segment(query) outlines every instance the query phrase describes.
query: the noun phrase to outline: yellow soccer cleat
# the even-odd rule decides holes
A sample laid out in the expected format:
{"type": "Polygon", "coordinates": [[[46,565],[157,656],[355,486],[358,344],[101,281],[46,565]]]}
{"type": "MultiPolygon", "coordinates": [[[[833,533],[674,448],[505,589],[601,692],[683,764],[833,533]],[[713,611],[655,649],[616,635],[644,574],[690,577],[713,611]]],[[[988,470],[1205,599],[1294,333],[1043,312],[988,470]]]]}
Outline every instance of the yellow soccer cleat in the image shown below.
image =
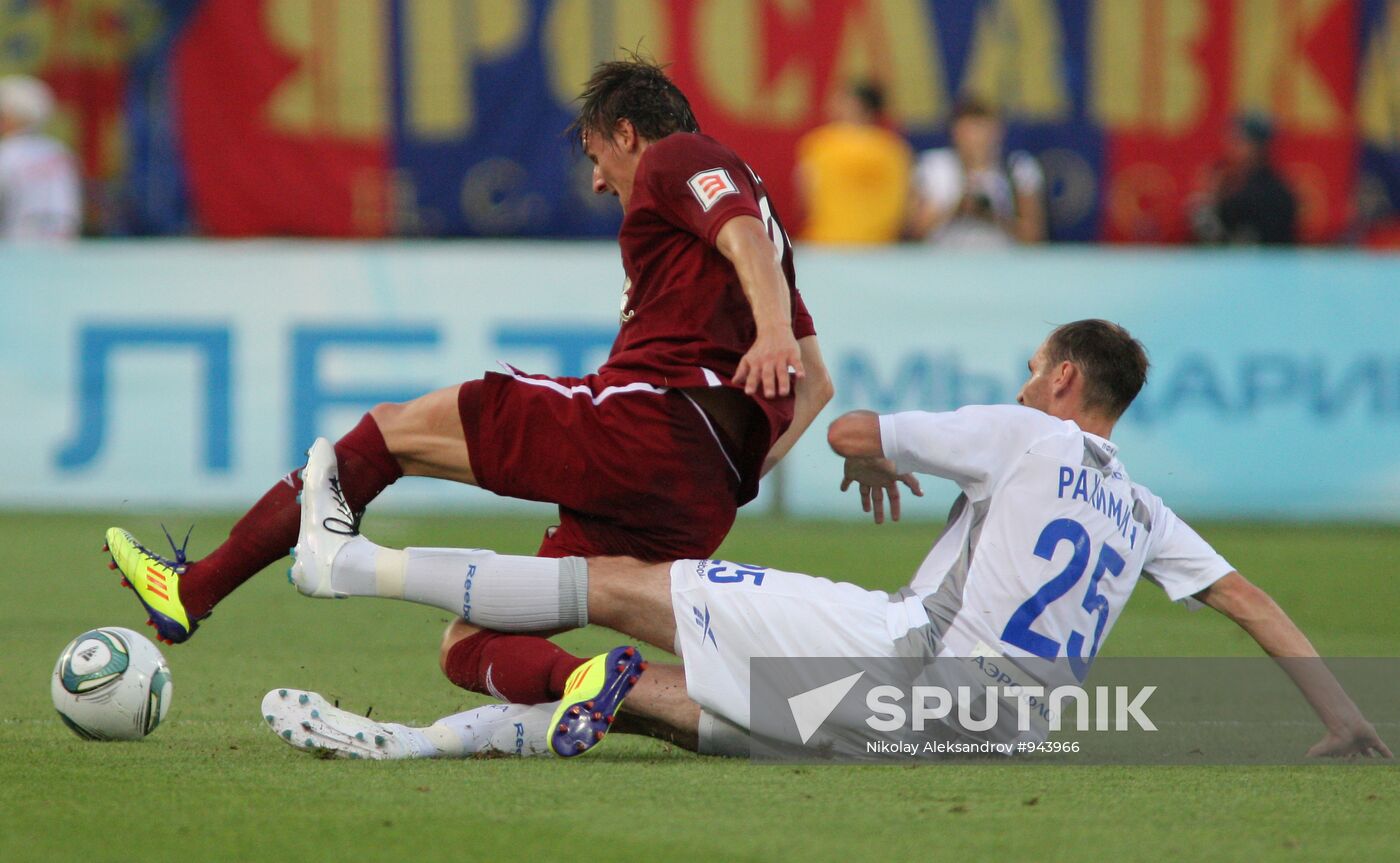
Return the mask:
{"type": "Polygon", "coordinates": [[[180,599],[179,580],[186,567],[183,547],[176,550],[176,560],[172,561],[155,554],[142,545],[128,531],[113,527],[106,532],[106,544],[103,549],[111,555],[110,568],[120,570],[123,576],[122,585],[131,588],[148,613],[148,624],[157,630],[158,640],[169,645],[186,641],[198,628],[198,620],[191,618],[180,599]]]}
{"type": "Polygon", "coordinates": [[[585,753],[602,741],[613,723],[620,706],[647,667],[639,651],[633,646],[622,646],[592,658],[576,669],[567,679],[563,697],[552,718],[549,739],[550,748],[560,757],[572,757],[585,753]]]}

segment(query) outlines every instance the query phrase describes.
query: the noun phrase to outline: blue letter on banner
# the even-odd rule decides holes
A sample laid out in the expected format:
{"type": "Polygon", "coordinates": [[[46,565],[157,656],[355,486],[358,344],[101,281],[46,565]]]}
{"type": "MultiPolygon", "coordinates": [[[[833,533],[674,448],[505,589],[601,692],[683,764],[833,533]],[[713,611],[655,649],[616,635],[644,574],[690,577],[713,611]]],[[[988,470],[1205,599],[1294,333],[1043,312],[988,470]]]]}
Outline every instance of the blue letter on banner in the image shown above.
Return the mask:
{"type": "Polygon", "coordinates": [[[230,466],[231,402],[231,338],[227,326],[110,326],[90,325],[80,331],[77,394],[79,420],[74,437],[55,454],[56,466],[64,470],[72,470],[89,464],[97,457],[103,447],[107,425],[108,366],[112,355],[121,349],[150,348],[195,348],[205,359],[205,466],[212,471],[227,472],[230,466]]]}

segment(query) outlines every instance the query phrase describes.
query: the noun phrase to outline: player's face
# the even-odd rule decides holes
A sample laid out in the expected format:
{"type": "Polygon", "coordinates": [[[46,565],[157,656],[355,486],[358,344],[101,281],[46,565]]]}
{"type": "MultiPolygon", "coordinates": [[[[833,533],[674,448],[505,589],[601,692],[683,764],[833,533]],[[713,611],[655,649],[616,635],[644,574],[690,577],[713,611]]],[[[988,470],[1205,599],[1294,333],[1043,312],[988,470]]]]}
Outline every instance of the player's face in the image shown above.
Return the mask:
{"type": "Polygon", "coordinates": [[[627,205],[637,164],[637,157],[629,152],[622,135],[618,135],[608,138],[597,132],[584,132],[584,152],[593,163],[592,187],[595,194],[611,194],[619,198],[623,208],[627,205]]]}
{"type": "Polygon", "coordinates": [[[1045,346],[1043,344],[1028,362],[1029,377],[1021,389],[1017,397],[1017,402],[1022,405],[1048,412],[1051,391],[1050,364],[1045,346]]]}

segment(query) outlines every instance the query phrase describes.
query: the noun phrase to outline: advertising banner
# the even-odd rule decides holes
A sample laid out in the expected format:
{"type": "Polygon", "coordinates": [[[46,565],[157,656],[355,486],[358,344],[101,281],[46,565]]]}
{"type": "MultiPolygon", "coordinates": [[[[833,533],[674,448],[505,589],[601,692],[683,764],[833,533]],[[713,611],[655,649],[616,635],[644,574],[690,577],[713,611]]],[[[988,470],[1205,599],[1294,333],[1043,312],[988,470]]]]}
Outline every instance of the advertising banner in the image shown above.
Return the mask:
{"type": "MultiPolygon", "coordinates": [[[[503,360],[529,372],[576,376],[599,366],[617,332],[622,269],[612,244],[522,242],[350,245],[278,242],[93,244],[62,250],[12,250],[0,264],[0,400],[7,408],[0,443],[10,455],[0,479],[0,505],[8,507],[242,507],[297,463],[316,435],[339,437],[374,403],[403,400],[478,376],[503,360]]],[[[1087,316],[1118,320],[1146,343],[1153,365],[1146,388],[1113,434],[1130,473],[1185,515],[1400,520],[1400,347],[1399,263],[1390,258],[1355,253],[1166,253],[1054,250],[1017,254],[939,254],[916,248],[840,254],[799,248],[799,278],[836,386],[836,398],[784,464],[781,506],[798,515],[860,515],[856,498],[839,494],[840,462],[826,446],[824,425],[846,410],[950,410],[965,404],[1013,402],[1026,374],[1026,361],[1053,325],[1087,316]]],[[[514,505],[487,493],[429,480],[402,480],[381,499],[386,506],[496,508],[514,505]]],[[[930,478],[925,499],[905,501],[912,517],[940,517],[955,495],[953,484],[930,478]]],[[[754,509],[774,505],[772,481],[754,509]]]]}
{"type": "Polygon", "coordinates": [[[40,75],[54,85],[62,102],[55,131],[80,150],[92,186],[94,219],[103,232],[332,236],[604,236],[617,229],[617,207],[589,192],[587,161],[561,136],[592,66],[632,49],[663,62],[690,99],[705,131],[736,148],[765,181],[788,225],[801,228],[792,170],[798,139],[824,121],[829,98],[858,78],[881,82],[889,94],[890,121],[918,149],[947,145],[950,114],[959,97],[974,96],[997,107],[1007,123],[1007,148],[1037,155],[1046,173],[1051,239],[1178,243],[1188,237],[1190,204],[1221,157],[1232,119],[1256,111],[1273,119],[1274,153],[1300,200],[1300,235],[1309,242],[1362,239],[1400,205],[1400,6],[1391,0],[982,0],[352,0],[39,0],[0,5],[0,71],[40,75]]]}

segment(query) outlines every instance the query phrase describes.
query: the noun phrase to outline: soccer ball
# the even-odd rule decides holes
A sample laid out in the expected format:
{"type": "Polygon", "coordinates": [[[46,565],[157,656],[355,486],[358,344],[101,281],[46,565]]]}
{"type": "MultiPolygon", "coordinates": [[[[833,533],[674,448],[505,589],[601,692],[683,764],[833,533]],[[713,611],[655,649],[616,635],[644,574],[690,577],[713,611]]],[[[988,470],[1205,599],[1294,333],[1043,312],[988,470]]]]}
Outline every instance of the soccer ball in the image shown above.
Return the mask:
{"type": "Polygon", "coordinates": [[[136,740],[150,734],[167,715],[172,695],[171,674],[161,653],[153,643],[137,632],[119,627],[105,627],[86,632],[74,639],[62,652],[52,674],[51,693],[54,706],[64,723],[78,736],[88,740],[136,740]]]}

